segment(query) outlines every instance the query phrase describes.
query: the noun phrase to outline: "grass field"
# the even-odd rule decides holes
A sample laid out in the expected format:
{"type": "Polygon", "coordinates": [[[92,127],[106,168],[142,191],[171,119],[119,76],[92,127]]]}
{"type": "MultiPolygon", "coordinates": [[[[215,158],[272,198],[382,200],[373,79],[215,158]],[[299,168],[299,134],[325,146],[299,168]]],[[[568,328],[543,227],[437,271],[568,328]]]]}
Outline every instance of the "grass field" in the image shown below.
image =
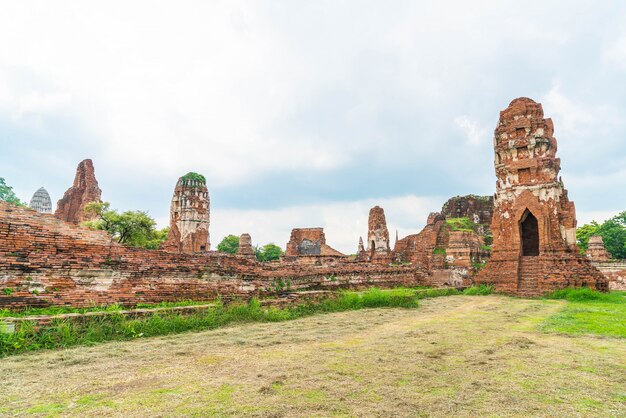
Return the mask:
{"type": "Polygon", "coordinates": [[[419,309],[382,308],[317,315],[286,322],[241,324],[215,330],[102,344],[59,351],[43,351],[13,356],[0,360],[0,415],[79,416],[382,416],[626,416],[626,339],[586,334],[580,330],[551,329],[553,321],[577,303],[563,300],[527,300],[496,296],[450,296],[421,300],[419,309]]]}

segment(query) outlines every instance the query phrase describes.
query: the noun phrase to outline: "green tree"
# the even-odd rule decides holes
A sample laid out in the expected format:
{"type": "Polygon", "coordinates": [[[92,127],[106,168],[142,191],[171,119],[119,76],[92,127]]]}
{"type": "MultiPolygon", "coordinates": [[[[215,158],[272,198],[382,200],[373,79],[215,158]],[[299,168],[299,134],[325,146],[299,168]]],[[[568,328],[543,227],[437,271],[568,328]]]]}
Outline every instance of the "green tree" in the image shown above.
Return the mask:
{"type": "Polygon", "coordinates": [[[0,201],[4,201],[10,203],[20,206],[27,206],[26,203],[22,202],[15,194],[11,186],[7,185],[4,178],[0,177],[0,201]]]}
{"type": "Polygon", "coordinates": [[[217,247],[217,251],[235,255],[238,251],[239,245],[239,237],[233,235],[229,235],[224,237],[217,247]]]}
{"type": "Polygon", "coordinates": [[[165,228],[161,230],[156,229],[156,223],[145,211],[128,211],[121,213],[111,209],[109,202],[91,202],[85,208],[85,213],[96,214],[96,219],[84,223],[88,228],[96,230],[105,230],[115,239],[120,243],[126,245],[151,249],[156,249],[167,237],[170,228],[165,228]]]}
{"type": "Polygon", "coordinates": [[[278,260],[283,253],[282,249],[278,246],[273,243],[269,243],[261,247],[255,247],[256,256],[258,261],[266,262],[269,261],[273,261],[278,260]]]}
{"type": "Polygon", "coordinates": [[[584,254],[588,248],[589,238],[594,235],[598,235],[598,230],[600,226],[594,221],[590,224],[586,224],[577,229],[576,236],[578,245],[582,253],[584,254]]]}

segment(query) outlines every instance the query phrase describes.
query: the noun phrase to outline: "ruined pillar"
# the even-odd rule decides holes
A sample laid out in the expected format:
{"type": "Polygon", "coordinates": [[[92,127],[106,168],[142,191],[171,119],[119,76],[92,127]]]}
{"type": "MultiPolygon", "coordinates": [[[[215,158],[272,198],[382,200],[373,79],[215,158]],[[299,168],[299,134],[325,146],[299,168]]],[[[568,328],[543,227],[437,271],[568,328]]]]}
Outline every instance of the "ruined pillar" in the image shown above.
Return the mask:
{"type": "Polygon", "coordinates": [[[560,159],[556,158],[557,142],[553,135],[553,124],[551,119],[545,119],[541,105],[528,98],[517,98],[502,112],[494,134],[495,170],[497,179],[491,228],[493,235],[493,249],[491,259],[475,279],[477,283],[493,284],[498,291],[528,296],[535,296],[558,288],[587,286],[604,290],[606,283],[599,271],[592,266],[587,258],[581,255],[576,244],[576,219],[574,203],[568,199],[568,193],[558,175],[560,170],[560,159]]]}
{"type": "Polygon", "coordinates": [[[58,201],[55,213],[55,217],[65,221],[77,224],[85,221],[94,219],[97,216],[93,213],[88,215],[84,211],[85,206],[92,202],[101,202],[101,193],[95,175],[93,163],[91,159],[86,159],[78,164],[73,185],[66,191],[62,199],[58,201]]]}
{"type": "Polygon", "coordinates": [[[588,258],[595,262],[603,262],[611,260],[611,256],[606,249],[604,245],[603,239],[600,235],[595,235],[590,237],[586,254],[588,258]]]}
{"type": "Polygon", "coordinates": [[[256,259],[256,253],[252,245],[251,241],[251,237],[249,233],[245,233],[240,236],[238,250],[236,255],[252,259],[256,259]]]}
{"type": "Polygon", "coordinates": [[[172,252],[189,253],[209,251],[210,247],[209,233],[210,213],[210,200],[205,177],[199,174],[190,172],[179,179],[176,185],[170,208],[170,229],[167,240],[162,244],[161,249],[172,252]]]}
{"type": "Polygon", "coordinates": [[[370,261],[375,262],[386,263],[392,261],[389,239],[389,233],[383,208],[376,206],[370,209],[368,221],[368,232],[367,251],[370,257],[370,261]]]}

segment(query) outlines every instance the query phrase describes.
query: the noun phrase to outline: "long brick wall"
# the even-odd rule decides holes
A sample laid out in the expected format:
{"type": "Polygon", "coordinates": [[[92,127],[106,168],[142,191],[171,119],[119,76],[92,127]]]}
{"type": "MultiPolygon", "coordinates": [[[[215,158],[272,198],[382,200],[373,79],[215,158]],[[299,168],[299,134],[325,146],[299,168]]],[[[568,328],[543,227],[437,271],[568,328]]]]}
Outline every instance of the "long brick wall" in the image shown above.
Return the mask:
{"type": "Polygon", "coordinates": [[[609,260],[611,261],[599,262],[592,261],[592,263],[608,280],[609,290],[619,290],[626,291],[626,260],[609,260]]]}
{"type": "Polygon", "coordinates": [[[260,263],[246,258],[213,252],[192,255],[125,247],[110,240],[105,232],[93,231],[61,221],[50,215],[0,202],[0,308],[60,305],[77,307],[117,303],[130,306],[140,302],[153,303],[188,299],[205,300],[220,296],[228,298],[279,293],[286,290],[296,290],[406,286],[423,285],[427,280],[427,274],[418,268],[407,266],[392,266],[353,262],[338,263],[331,266],[302,265],[298,263],[260,263]]]}

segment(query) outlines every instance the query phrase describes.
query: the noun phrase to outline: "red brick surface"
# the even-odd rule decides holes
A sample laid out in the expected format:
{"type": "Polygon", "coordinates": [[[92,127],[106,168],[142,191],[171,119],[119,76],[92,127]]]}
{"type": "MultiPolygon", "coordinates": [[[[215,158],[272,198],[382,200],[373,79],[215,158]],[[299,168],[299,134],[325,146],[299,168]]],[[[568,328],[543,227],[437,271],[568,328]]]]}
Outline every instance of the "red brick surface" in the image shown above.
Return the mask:
{"type": "Polygon", "coordinates": [[[205,300],[221,295],[227,298],[269,294],[286,290],[313,290],[421,285],[425,283],[426,273],[418,268],[407,266],[394,266],[352,262],[338,262],[334,264],[318,266],[295,263],[259,263],[248,258],[213,252],[185,254],[125,247],[113,241],[103,231],[93,231],[61,221],[50,215],[0,202],[0,307],[46,306],[50,305],[85,306],[118,303],[131,306],[139,302],[153,303],[188,299],[205,300]]]}

